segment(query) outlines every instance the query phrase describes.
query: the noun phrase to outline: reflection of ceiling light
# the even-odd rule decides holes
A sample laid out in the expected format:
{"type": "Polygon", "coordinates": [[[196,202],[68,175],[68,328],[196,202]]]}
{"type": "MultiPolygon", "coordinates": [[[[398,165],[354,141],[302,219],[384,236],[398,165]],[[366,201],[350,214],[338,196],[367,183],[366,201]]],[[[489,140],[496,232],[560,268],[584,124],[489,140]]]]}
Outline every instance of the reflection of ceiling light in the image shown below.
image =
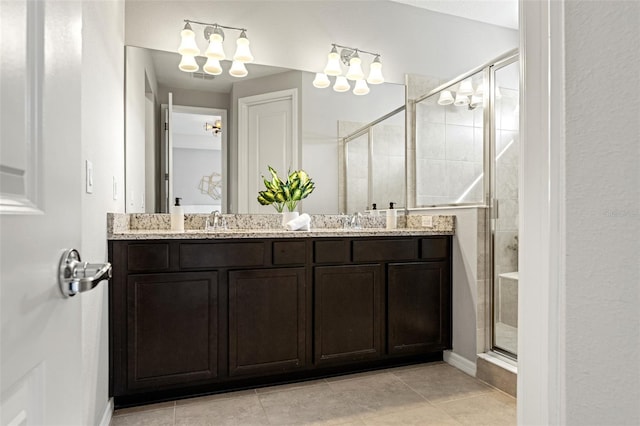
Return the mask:
{"type": "Polygon", "coordinates": [[[458,92],[456,95],[454,103],[455,106],[462,106],[469,105],[470,101],[468,96],[463,95],[458,92]]]}
{"type": "Polygon", "coordinates": [[[214,135],[218,135],[223,132],[222,131],[222,124],[221,120],[217,119],[213,124],[206,122],[205,123],[204,127],[205,131],[212,131],[213,136],[214,135]]]}
{"type": "Polygon", "coordinates": [[[469,79],[468,79],[461,82],[457,94],[464,96],[468,96],[473,94],[474,92],[471,80],[469,79]]]}
{"type": "Polygon", "coordinates": [[[236,42],[237,49],[233,57],[234,62],[229,72],[233,77],[243,77],[249,75],[243,63],[251,63],[254,59],[249,47],[249,41],[246,35],[246,29],[226,26],[217,24],[211,24],[189,20],[184,20],[185,24],[184,28],[181,33],[181,43],[177,51],[183,56],[178,69],[187,72],[193,72],[198,71],[199,67],[194,57],[201,54],[195,40],[195,34],[192,29],[191,24],[195,24],[205,26],[204,31],[204,38],[208,41],[209,45],[205,52],[207,58],[207,62],[203,68],[206,73],[214,75],[219,75],[222,71],[219,61],[226,59],[223,43],[225,37],[222,28],[240,31],[241,33],[236,42]]]}
{"type": "Polygon", "coordinates": [[[384,78],[382,74],[382,65],[380,59],[380,54],[366,51],[356,48],[349,47],[336,44],[332,44],[332,48],[328,56],[327,62],[323,73],[317,73],[313,83],[314,87],[321,88],[329,87],[330,83],[328,76],[335,76],[334,90],[340,92],[347,92],[350,88],[350,84],[346,79],[356,81],[356,85],[354,89],[353,93],[357,95],[366,95],[370,90],[367,84],[380,84],[384,82],[384,78]],[[362,53],[374,56],[374,61],[370,64],[369,75],[365,81],[365,75],[361,65],[362,61],[359,54],[362,53]],[[341,60],[344,64],[349,66],[346,77],[342,76],[342,69],[341,60]],[[342,49],[339,54],[338,48],[342,49]]]}
{"type": "Polygon", "coordinates": [[[440,94],[439,98],[437,102],[439,105],[449,105],[453,103],[454,103],[454,99],[450,91],[449,90],[445,90],[440,93],[440,94]]]}

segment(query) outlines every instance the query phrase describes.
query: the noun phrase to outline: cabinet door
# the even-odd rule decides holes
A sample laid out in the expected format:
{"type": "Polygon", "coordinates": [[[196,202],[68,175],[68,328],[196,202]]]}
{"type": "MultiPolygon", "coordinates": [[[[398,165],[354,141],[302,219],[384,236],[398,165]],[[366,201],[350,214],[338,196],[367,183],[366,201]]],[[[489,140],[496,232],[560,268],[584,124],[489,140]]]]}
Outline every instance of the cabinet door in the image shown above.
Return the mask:
{"type": "Polygon", "coordinates": [[[283,372],[303,367],[305,363],[305,318],[306,314],[305,303],[305,268],[282,268],[272,269],[236,271],[229,272],[229,376],[268,374],[283,372]]]}
{"type": "Polygon", "coordinates": [[[158,390],[180,384],[186,384],[213,379],[217,376],[217,290],[218,278],[216,272],[194,272],[190,273],[175,273],[132,275],[128,276],[127,299],[127,381],[129,390],[148,389],[158,390]]]}
{"type": "Polygon", "coordinates": [[[416,354],[442,350],[451,347],[451,294],[448,262],[430,262],[422,263],[390,264],[388,268],[387,311],[388,331],[388,354],[416,354]]]}
{"type": "Polygon", "coordinates": [[[380,357],[381,353],[382,314],[381,303],[381,277],[379,264],[357,266],[331,266],[315,268],[315,283],[314,300],[315,320],[314,324],[315,336],[315,361],[318,365],[342,363],[380,357]]]}

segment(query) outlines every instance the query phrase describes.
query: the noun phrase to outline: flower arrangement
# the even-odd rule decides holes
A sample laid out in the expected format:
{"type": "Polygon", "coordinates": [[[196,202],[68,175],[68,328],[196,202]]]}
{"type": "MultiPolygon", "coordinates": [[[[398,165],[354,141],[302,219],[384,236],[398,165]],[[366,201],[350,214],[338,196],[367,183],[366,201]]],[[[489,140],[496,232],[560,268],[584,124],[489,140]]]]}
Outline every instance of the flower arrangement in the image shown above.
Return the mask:
{"type": "Polygon", "coordinates": [[[257,199],[261,205],[273,205],[278,212],[282,213],[285,205],[288,211],[293,212],[297,205],[298,201],[302,200],[312,193],[315,187],[313,182],[307,173],[303,170],[294,171],[289,173],[287,180],[283,182],[278,176],[276,171],[271,166],[267,166],[271,175],[271,181],[262,176],[266,189],[265,191],[259,191],[257,199]]]}

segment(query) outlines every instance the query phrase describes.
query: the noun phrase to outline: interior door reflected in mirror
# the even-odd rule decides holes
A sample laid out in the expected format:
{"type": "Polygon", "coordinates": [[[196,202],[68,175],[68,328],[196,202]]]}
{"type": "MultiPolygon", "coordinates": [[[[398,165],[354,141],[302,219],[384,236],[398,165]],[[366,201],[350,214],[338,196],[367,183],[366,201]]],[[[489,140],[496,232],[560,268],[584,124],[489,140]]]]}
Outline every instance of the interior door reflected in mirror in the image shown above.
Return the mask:
{"type": "Polygon", "coordinates": [[[161,187],[161,212],[169,212],[176,198],[180,198],[185,213],[210,213],[215,210],[225,212],[226,187],[225,182],[226,171],[223,160],[226,154],[226,136],[227,111],[219,109],[173,105],[171,92],[169,94],[169,103],[161,105],[161,117],[165,118],[165,124],[161,140],[161,168],[164,172],[164,181],[161,187]]]}
{"type": "MultiPolygon", "coordinates": [[[[357,96],[350,92],[339,93],[329,88],[319,89],[313,86],[315,73],[252,63],[246,65],[249,75],[240,79],[232,77],[226,72],[232,64],[222,60],[223,73],[215,76],[202,73],[187,73],[179,70],[180,57],[178,53],[126,46],[125,114],[126,128],[125,158],[126,162],[126,213],[144,212],[148,213],[167,212],[176,197],[180,197],[186,212],[210,212],[214,210],[229,213],[247,213],[259,207],[256,197],[249,188],[262,185],[261,175],[267,175],[270,157],[241,152],[242,138],[250,129],[241,129],[241,100],[287,91],[295,92],[297,100],[288,155],[281,155],[285,164],[276,166],[285,170],[301,168],[308,172],[316,184],[314,194],[299,204],[299,211],[320,214],[336,214],[340,212],[339,195],[339,122],[357,123],[360,127],[405,104],[404,85],[389,83],[378,84],[365,96],[357,96]],[[165,125],[169,115],[175,120],[193,121],[191,130],[181,129],[180,121],[165,125]],[[218,119],[221,123],[220,134],[204,129],[207,123],[214,125],[218,119]],[[245,184],[244,193],[240,186],[248,177],[258,181],[251,185],[245,184]]],[[[279,121],[274,118],[263,125],[275,126],[279,121]]],[[[195,57],[201,68],[206,58],[195,57]]]]}

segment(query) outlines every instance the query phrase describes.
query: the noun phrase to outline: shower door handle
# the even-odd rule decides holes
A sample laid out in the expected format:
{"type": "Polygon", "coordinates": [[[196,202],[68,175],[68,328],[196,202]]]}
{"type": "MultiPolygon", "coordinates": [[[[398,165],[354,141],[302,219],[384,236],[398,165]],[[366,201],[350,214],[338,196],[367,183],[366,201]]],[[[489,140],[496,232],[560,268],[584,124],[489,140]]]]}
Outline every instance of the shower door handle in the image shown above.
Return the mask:
{"type": "Polygon", "coordinates": [[[82,262],[79,253],[76,249],[67,249],[62,256],[59,265],[59,270],[58,281],[61,292],[65,298],[72,297],[78,293],[90,290],[96,287],[101,281],[110,279],[112,275],[112,268],[109,262],[103,264],[95,263],[82,262]]]}

